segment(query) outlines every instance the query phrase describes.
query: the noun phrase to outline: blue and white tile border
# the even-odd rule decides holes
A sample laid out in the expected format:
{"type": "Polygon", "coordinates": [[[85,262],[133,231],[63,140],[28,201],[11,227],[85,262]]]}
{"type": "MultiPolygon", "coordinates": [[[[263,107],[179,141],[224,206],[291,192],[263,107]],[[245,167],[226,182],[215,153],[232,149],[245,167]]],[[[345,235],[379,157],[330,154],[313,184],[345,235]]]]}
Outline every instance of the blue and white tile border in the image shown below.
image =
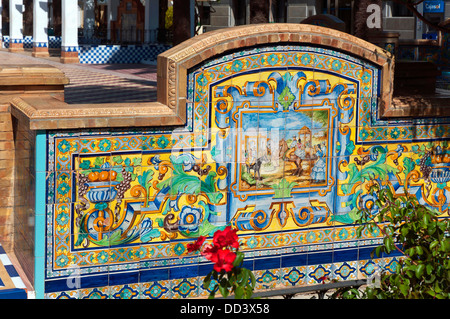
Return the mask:
{"type": "MultiPolygon", "coordinates": [[[[26,287],[23,281],[9,258],[4,249],[0,243],[0,262],[4,267],[16,289],[26,289],[26,287]]],[[[3,290],[0,290],[0,296],[2,291],[3,290]]]]}
{"type": "MultiPolygon", "coordinates": [[[[80,64],[125,64],[148,63],[157,60],[157,56],[161,53],[169,49],[172,46],[157,43],[155,44],[131,45],[110,45],[88,44],[81,44],[77,47],[62,47],[67,52],[73,52],[78,51],[79,55],[80,64]]],[[[48,40],[48,48],[61,48],[61,37],[50,36],[48,40]]],[[[24,48],[32,48],[34,44],[36,47],[45,46],[43,43],[37,43],[33,44],[33,40],[32,36],[25,36],[22,43],[23,43],[24,48]]],[[[10,40],[9,36],[3,36],[2,48],[9,48],[9,44],[10,40]]]]}

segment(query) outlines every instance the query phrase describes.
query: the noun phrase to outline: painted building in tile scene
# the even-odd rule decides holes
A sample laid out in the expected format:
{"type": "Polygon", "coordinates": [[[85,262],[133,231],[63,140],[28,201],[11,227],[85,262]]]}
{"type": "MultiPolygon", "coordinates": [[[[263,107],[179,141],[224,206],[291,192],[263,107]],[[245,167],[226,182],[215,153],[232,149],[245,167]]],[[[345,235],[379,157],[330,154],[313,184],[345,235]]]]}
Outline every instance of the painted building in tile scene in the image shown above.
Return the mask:
{"type": "Polygon", "coordinates": [[[364,232],[358,239],[355,224],[358,208],[372,207],[375,200],[367,191],[373,177],[397,195],[404,194],[405,188],[421,202],[448,218],[449,188],[449,119],[442,106],[448,105],[448,97],[439,98],[440,105],[432,98],[419,99],[420,108],[414,108],[401,96],[393,97],[394,56],[382,48],[341,31],[308,24],[263,24],[233,27],[204,33],[158,55],[158,97],[156,102],[131,105],[69,105],[51,96],[19,96],[9,102],[14,126],[17,159],[29,165],[16,165],[15,185],[22,198],[15,202],[16,226],[16,254],[35,290],[36,298],[207,298],[211,288],[203,286],[203,279],[213,265],[198,253],[189,253],[186,246],[200,236],[210,237],[215,231],[230,225],[237,230],[242,250],[245,254],[244,266],[254,272],[257,291],[317,285],[325,278],[345,281],[368,278],[378,269],[394,272],[400,257],[397,252],[372,258],[370,253],[383,240],[379,232],[364,232]]]}

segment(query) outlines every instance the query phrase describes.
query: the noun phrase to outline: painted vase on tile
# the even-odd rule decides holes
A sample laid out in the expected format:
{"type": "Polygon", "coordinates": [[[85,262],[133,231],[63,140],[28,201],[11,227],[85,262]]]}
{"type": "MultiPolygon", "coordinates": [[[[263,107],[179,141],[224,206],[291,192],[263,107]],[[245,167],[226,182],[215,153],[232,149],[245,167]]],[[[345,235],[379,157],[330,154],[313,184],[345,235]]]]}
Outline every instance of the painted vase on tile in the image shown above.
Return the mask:
{"type": "Polygon", "coordinates": [[[118,192],[115,187],[120,182],[114,181],[109,181],[105,182],[93,182],[85,183],[89,186],[89,190],[86,194],[87,199],[92,203],[107,202],[114,200],[118,192]]]}

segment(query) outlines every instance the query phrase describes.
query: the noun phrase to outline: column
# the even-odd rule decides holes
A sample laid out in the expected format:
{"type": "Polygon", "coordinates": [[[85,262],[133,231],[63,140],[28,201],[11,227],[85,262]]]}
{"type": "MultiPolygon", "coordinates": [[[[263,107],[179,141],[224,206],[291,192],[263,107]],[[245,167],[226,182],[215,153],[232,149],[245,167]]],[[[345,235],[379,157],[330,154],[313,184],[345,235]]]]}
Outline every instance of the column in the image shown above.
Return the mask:
{"type": "Polygon", "coordinates": [[[37,57],[49,57],[48,44],[48,0],[33,0],[33,47],[32,56],[37,57]]]}
{"type": "Polygon", "coordinates": [[[77,1],[69,0],[61,0],[61,4],[62,32],[61,55],[61,63],[78,63],[79,61],[78,52],[79,48],[78,43],[78,5],[77,1]]]}
{"type": "Polygon", "coordinates": [[[190,29],[191,37],[194,37],[195,35],[196,22],[195,17],[195,0],[190,0],[190,29]]]}
{"type": "Polygon", "coordinates": [[[107,39],[110,40],[113,38],[115,38],[115,34],[114,36],[111,34],[112,30],[112,24],[111,26],[112,21],[116,21],[117,19],[117,13],[118,1],[116,0],[108,0],[107,19],[108,23],[107,30],[107,39]]]}
{"type": "Polygon", "coordinates": [[[145,43],[157,42],[157,33],[159,25],[159,0],[146,0],[145,5],[145,43]]]}
{"type": "Polygon", "coordinates": [[[24,12],[23,0],[10,0],[9,4],[10,28],[9,51],[14,52],[23,51],[23,10],[24,12]]]}
{"type": "Polygon", "coordinates": [[[94,36],[95,20],[95,5],[94,0],[84,0],[84,9],[83,30],[83,34],[85,39],[90,39],[94,36]]]}
{"type": "Polygon", "coordinates": [[[112,12],[112,7],[111,9],[112,4],[112,0],[107,0],[107,39],[108,41],[111,40],[111,30],[112,12]]]}

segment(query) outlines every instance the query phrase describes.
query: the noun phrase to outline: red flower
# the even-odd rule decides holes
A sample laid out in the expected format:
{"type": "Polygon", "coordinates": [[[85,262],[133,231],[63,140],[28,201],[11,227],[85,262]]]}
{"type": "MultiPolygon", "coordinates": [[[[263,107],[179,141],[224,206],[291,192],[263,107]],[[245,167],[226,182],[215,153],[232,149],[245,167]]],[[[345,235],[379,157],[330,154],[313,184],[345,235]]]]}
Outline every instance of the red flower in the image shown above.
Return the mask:
{"type": "Polygon", "coordinates": [[[328,278],[327,276],[323,276],[317,279],[319,280],[318,281],[323,283],[321,284],[325,284],[325,280],[329,279],[328,278]]]}
{"type": "Polygon", "coordinates": [[[202,253],[201,251],[201,255],[205,257],[207,259],[215,263],[217,260],[217,255],[219,248],[210,244],[206,244],[204,247],[202,253]]]}
{"type": "Polygon", "coordinates": [[[236,235],[237,230],[233,229],[229,226],[228,226],[222,231],[219,230],[215,232],[213,239],[213,244],[221,248],[226,248],[224,247],[230,246],[237,249],[239,247],[238,238],[237,233],[236,235]]]}
{"type": "Polygon", "coordinates": [[[187,244],[187,248],[188,252],[193,252],[199,250],[206,238],[207,237],[201,236],[193,243],[187,244]]]}
{"type": "Polygon", "coordinates": [[[233,263],[236,258],[236,254],[228,249],[223,249],[225,250],[220,249],[215,255],[217,259],[215,262],[213,269],[219,272],[224,269],[226,273],[227,272],[231,271],[233,267],[233,263]]]}

